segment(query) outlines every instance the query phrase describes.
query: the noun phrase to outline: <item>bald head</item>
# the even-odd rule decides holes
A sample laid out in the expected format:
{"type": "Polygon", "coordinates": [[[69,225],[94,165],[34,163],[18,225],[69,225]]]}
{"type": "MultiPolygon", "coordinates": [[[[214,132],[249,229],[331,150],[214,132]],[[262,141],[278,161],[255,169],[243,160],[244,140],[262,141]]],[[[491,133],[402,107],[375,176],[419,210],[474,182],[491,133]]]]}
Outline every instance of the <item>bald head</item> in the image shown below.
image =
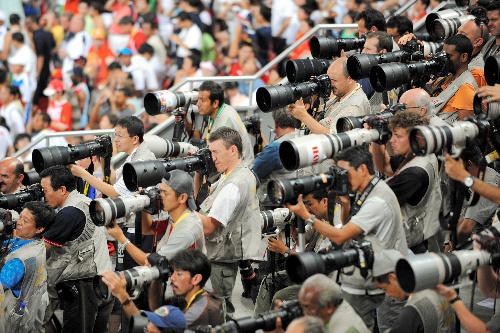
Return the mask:
{"type": "Polygon", "coordinates": [[[430,95],[424,90],[420,88],[414,88],[416,89],[411,89],[405,92],[400,98],[400,103],[406,104],[407,109],[414,110],[420,110],[421,115],[432,116],[432,105],[430,95]]]}
{"type": "Polygon", "coordinates": [[[357,84],[356,81],[352,80],[349,76],[347,69],[347,57],[341,57],[332,62],[327,71],[332,87],[332,91],[334,95],[340,98],[344,96],[356,88],[357,84]]]}
{"type": "Polygon", "coordinates": [[[473,55],[475,55],[481,50],[483,46],[486,42],[488,38],[488,31],[487,26],[483,24],[477,25],[474,20],[469,20],[461,25],[458,30],[457,34],[461,34],[465,36],[469,39],[473,46],[473,55]]]}
{"type": "Polygon", "coordinates": [[[293,320],[288,326],[285,333],[325,333],[324,324],[319,318],[311,316],[305,316],[293,320]]]}
{"type": "Polygon", "coordinates": [[[23,171],[23,165],[21,161],[16,158],[8,157],[1,161],[0,162],[0,192],[3,194],[9,194],[14,193],[21,187],[23,178],[24,178],[23,171]]]}

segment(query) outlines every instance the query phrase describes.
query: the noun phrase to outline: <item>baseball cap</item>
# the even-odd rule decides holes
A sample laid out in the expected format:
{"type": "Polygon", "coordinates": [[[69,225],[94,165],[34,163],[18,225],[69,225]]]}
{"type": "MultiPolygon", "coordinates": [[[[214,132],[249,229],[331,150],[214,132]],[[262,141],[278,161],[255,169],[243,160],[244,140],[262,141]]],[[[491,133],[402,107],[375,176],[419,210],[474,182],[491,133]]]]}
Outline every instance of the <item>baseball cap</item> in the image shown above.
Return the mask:
{"type": "Polygon", "coordinates": [[[398,260],[404,256],[398,251],[393,249],[388,250],[384,250],[377,252],[375,252],[373,268],[372,271],[373,277],[378,277],[395,271],[396,264],[398,260]]]}
{"type": "Polygon", "coordinates": [[[10,57],[8,60],[9,65],[21,65],[25,66],[26,64],[26,60],[21,56],[12,56],[14,57],[10,57]]]}
{"type": "Polygon", "coordinates": [[[44,95],[49,97],[54,95],[56,92],[60,92],[64,91],[64,86],[62,80],[54,79],[50,81],[50,82],[46,89],[44,89],[43,93],[44,95]]]}
{"type": "Polygon", "coordinates": [[[160,307],[153,312],[149,311],[141,311],[141,315],[145,317],[154,325],[159,328],[163,328],[186,329],[186,321],[182,312],[179,308],[169,305],[160,307]]]}
{"type": "Polygon", "coordinates": [[[172,170],[167,174],[165,178],[162,179],[162,182],[172,188],[175,192],[180,194],[185,193],[189,195],[187,203],[189,208],[196,211],[197,207],[194,198],[194,183],[193,179],[187,172],[179,170],[172,170]]]}
{"type": "Polygon", "coordinates": [[[129,48],[123,48],[119,50],[118,55],[132,56],[132,50],[129,48]]]}

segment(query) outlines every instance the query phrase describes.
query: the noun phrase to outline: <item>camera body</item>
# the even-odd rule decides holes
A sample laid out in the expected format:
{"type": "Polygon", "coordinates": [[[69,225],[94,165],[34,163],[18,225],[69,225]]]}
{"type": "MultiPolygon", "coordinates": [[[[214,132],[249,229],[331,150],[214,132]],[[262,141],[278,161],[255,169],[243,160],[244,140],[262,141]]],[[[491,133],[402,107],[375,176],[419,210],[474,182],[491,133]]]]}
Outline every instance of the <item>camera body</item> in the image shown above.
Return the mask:
{"type": "Polygon", "coordinates": [[[381,141],[387,142],[389,136],[389,132],[388,123],[391,117],[396,113],[403,110],[406,110],[406,105],[402,104],[395,104],[381,112],[376,114],[366,116],[354,117],[343,117],[338,119],[336,127],[338,133],[345,132],[357,128],[363,128],[365,123],[370,127],[378,130],[381,134],[381,141]]]}
{"type": "Polygon", "coordinates": [[[44,194],[41,186],[38,182],[38,184],[31,185],[15,193],[11,194],[7,194],[0,196],[0,208],[14,210],[20,212],[25,203],[33,201],[42,201],[44,198],[44,194]]]}
{"type": "Polygon", "coordinates": [[[261,120],[258,114],[253,114],[248,116],[243,120],[243,121],[248,133],[255,136],[260,135],[261,131],[261,120]]]}
{"type": "Polygon", "coordinates": [[[12,220],[12,216],[11,212],[5,209],[0,208],[0,236],[4,236],[3,237],[12,235],[16,227],[16,223],[12,220]]]}
{"type": "Polygon", "coordinates": [[[295,218],[295,214],[287,208],[275,208],[277,209],[262,211],[260,212],[262,219],[261,229],[263,234],[270,233],[268,232],[273,232],[276,228],[280,230],[284,230],[286,225],[292,223],[295,218]]]}

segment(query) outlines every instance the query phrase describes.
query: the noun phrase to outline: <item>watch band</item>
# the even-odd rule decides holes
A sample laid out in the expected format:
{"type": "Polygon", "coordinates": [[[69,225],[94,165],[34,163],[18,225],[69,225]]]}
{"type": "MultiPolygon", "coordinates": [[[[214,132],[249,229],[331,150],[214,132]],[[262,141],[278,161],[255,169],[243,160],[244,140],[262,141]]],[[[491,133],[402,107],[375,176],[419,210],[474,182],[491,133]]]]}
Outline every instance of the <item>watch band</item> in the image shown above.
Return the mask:
{"type": "Polygon", "coordinates": [[[463,182],[465,186],[469,187],[467,188],[472,188],[472,187],[474,183],[474,177],[471,175],[465,177],[463,182]]]}
{"type": "Polygon", "coordinates": [[[450,300],[449,299],[449,304],[451,305],[455,303],[456,302],[461,300],[461,299],[457,294],[457,296],[450,300]]]}
{"type": "Polygon", "coordinates": [[[304,221],[306,225],[309,224],[312,226],[313,226],[316,218],[316,216],[312,214],[310,214],[310,217],[304,221]]]}

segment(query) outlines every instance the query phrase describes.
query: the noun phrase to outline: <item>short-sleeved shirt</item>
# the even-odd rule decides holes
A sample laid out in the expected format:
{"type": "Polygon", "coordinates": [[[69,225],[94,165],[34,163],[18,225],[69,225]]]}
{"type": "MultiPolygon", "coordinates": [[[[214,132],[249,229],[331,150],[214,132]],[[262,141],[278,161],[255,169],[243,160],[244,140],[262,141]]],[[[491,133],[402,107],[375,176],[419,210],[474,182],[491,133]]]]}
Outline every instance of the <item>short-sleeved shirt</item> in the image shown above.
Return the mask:
{"type": "Polygon", "coordinates": [[[223,187],[215,199],[208,215],[210,217],[220,222],[225,228],[230,221],[235,209],[240,201],[241,195],[238,188],[235,184],[232,183],[222,184],[223,187]]]}
{"type": "MultiPolygon", "coordinates": [[[[467,208],[465,212],[464,218],[473,220],[477,223],[482,225],[486,224],[496,211],[498,207],[498,205],[482,196],[481,196],[478,201],[475,205],[467,208]]],[[[493,169],[488,167],[485,169],[484,182],[498,187],[500,183],[500,175],[493,169]]]]}
{"type": "Polygon", "coordinates": [[[78,238],[83,231],[86,223],[86,217],[83,211],[75,207],[69,206],[61,209],[57,214],[53,223],[44,234],[44,241],[53,246],[60,247],[64,246],[66,242],[72,241],[78,238]]]}
{"type": "MultiPolygon", "coordinates": [[[[475,93],[475,89],[472,84],[464,83],[459,88],[455,94],[447,103],[440,112],[454,112],[457,110],[473,110],[473,100],[475,93]]],[[[443,91],[450,83],[451,85],[452,80],[447,80],[442,86],[443,91]]]]}

